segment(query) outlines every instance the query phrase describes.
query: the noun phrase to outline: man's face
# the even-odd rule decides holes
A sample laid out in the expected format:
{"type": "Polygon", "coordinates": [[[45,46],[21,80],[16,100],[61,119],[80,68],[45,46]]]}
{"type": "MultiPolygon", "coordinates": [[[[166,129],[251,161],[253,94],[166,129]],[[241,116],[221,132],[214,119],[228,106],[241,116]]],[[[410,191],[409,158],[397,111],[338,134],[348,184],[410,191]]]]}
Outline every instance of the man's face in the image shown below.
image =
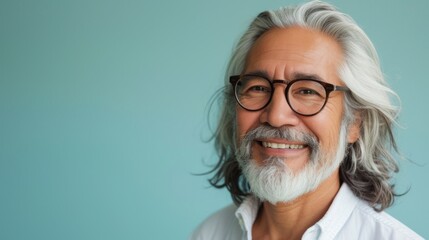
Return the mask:
{"type": "MultiPolygon", "coordinates": [[[[267,32],[260,37],[250,51],[246,63],[244,74],[265,73],[270,79],[291,80],[304,76],[317,76],[318,80],[337,85],[343,85],[337,74],[339,66],[342,62],[342,51],[340,45],[330,37],[322,33],[301,28],[294,27],[285,29],[274,29],[267,32]]],[[[313,135],[317,141],[319,149],[324,153],[330,154],[331,159],[316,159],[314,160],[334,161],[340,134],[340,127],[343,115],[343,94],[339,92],[332,92],[323,110],[315,116],[301,116],[292,111],[286,100],[284,91],[286,86],[282,84],[276,84],[271,103],[264,109],[254,112],[248,111],[237,105],[237,127],[239,144],[248,132],[262,125],[266,125],[276,128],[288,128],[313,135]]],[[[313,150],[311,146],[302,141],[276,138],[255,138],[251,144],[251,157],[259,166],[263,166],[270,157],[276,157],[282,159],[292,174],[297,174],[308,164],[313,150]]],[[[347,135],[348,143],[357,140],[347,135]]]]}

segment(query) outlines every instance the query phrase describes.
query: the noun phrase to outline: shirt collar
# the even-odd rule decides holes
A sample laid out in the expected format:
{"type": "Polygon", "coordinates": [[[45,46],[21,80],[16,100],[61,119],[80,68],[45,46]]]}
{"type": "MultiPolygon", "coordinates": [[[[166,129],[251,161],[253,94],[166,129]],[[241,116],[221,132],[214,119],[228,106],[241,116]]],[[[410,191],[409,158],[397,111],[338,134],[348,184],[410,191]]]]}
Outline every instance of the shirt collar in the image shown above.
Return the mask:
{"type": "MultiPolygon", "coordinates": [[[[333,202],[322,219],[318,221],[315,225],[308,229],[317,230],[319,236],[326,238],[333,238],[340,230],[352,212],[359,200],[353,193],[347,184],[343,183],[333,202]]],[[[235,214],[243,231],[247,235],[247,239],[251,239],[252,226],[257,216],[258,211],[261,204],[257,198],[253,196],[248,196],[242,203],[236,211],[235,214]]]]}
{"type": "Polygon", "coordinates": [[[344,225],[352,213],[359,201],[359,198],[356,197],[350,188],[346,183],[343,183],[340,189],[331,205],[326,213],[323,218],[316,223],[321,229],[321,233],[324,239],[325,238],[331,239],[334,238],[344,225]]]}
{"type": "Polygon", "coordinates": [[[237,218],[241,228],[244,233],[248,236],[247,239],[251,239],[252,226],[257,216],[259,208],[261,204],[259,200],[254,196],[248,196],[248,197],[244,199],[244,200],[236,211],[235,214],[236,218],[237,218]]]}

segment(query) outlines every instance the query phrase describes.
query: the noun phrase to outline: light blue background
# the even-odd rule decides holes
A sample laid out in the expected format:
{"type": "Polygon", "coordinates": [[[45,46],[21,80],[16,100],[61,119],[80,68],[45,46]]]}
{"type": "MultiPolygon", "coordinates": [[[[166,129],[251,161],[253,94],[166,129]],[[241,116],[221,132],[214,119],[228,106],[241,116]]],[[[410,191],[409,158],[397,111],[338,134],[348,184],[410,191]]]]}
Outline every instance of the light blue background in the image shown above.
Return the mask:
{"type": "MultiPolygon", "coordinates": [[[[249,23],[260,11],[298,2],[294,1],[219,0],[215,1],[190,0],[176,1],[108,1],[0,0],[0,239],[186,239],[194,227],[209,214],[231,202],[227,191],[208,188],[207,176],[193,176],[210,169],[203,163],[212,164],[217,160],[211,144],[202,141],[210,136],[207,120],[207,103],[215,90],[221,87],[226,63],[233,45],[249,23]]],[[[369,35],[378,49],[384,71],[391,85],[401,96],[403,109],[400,121],[403,127],[396,132],[402,152],[417,165],[406,161],[401,162],[402,171],[397,178],[398,190],[403,191],[410,187],[410,192],[397,200],[389,212],[423,236],[429,238],[428,218],[429,210],[427,140],[429,133],[428,81],[429,31],[427,14],[429,0],[413,1],[370,0],[352,1],[336,0],[331,2],[353,17],[369,35]]]]}

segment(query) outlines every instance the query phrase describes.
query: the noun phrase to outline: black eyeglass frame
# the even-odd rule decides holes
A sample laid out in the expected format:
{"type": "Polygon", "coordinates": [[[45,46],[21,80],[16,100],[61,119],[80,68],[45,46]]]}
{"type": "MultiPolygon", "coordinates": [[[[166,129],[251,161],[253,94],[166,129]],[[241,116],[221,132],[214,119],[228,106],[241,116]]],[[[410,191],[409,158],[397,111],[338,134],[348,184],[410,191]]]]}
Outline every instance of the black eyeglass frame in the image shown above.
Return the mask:
{"type": "Polygon", "coordinates": [[[349,88],[343,86],[339,86],[328,83],[314,79],[295,79],[290,81],[280,80],[271,80],[263,76],[250,74],[246,74],[244,75],[236,75],[230,76],[229,82],[232,84],[235,98],[238,104],[244,109],[252,112],[259,111],[263,109],[269,105],[272,99],[273,94],[274,90],[274,84],[279,83],[286,85],[284,92],[287,102],[290,108],[297,114],[304,116],[313,116],[321,112],[325,106],[328,100],[330,92],[336,91],[349,92],[349,88]],[[292,107],[290,103],[288,93],[290,88],[295,82],[304,81],[302,80],[316,82],[323,86],[325,90],[326,94],[325,100],[320,110],[315,113],[311,114],[303,114],[298,112],[292,107]],[[257,109],[249,109],[241,104],[237,95],[236,88],[238,81],[244,77],[255,77],[262,78],[266,80],[270,83],[270,86],[273,91],[270,95],[270,97],[266,104],[261,107],[257,109]]]}

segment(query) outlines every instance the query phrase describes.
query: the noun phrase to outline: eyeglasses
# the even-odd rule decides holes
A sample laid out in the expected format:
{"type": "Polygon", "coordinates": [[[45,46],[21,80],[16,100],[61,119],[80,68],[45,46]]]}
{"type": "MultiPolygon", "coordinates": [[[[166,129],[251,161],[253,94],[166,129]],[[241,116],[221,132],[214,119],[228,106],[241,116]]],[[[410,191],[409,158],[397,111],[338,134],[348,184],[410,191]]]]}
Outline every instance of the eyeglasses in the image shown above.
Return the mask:
{"type": "Polygon", "coordinates": [[[287,103],[295,113],[305,116],[312,116],[318,114],[326,104],[330,93],[334,91],[349,91],[348,87],[338,86],[317,80],[311,79],[298,79],[290,81],[278,80],[270,80],[262,76],[254,75],[236,75],[230,77],[230,82],[233,86],[236,100],[241,107],[249,111],[258,111],[266,107],[270,102],[272,98],[274,90],[274,83],[286,84],[285,93],[287,103]]]}

